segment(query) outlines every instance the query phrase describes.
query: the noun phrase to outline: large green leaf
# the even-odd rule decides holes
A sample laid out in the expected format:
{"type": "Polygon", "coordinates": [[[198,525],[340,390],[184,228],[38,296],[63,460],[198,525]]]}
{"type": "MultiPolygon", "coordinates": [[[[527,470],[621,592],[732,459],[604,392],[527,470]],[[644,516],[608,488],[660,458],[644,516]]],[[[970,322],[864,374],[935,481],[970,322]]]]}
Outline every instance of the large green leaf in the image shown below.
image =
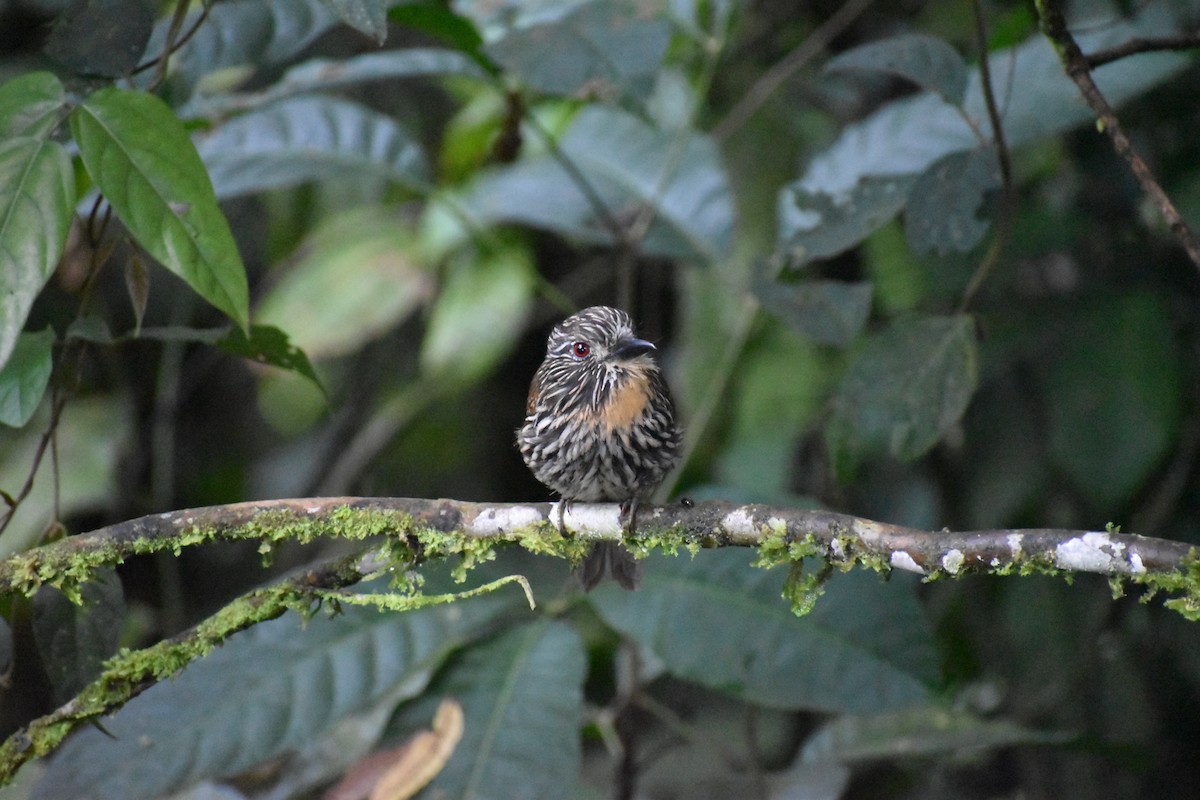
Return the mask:
{"type": "Polygon", "coordinates": [[[533,295],[534,269],[528,253],[523,247],[508,245],[487,253],[463,252],[450,262],[449,271],[430,316],[420,355],[422,368],[433,376],[453,381],[472,381],[481,377],[496,366],[514,347],[524,326],[533,295]]]}
{"type": "Polygon", "coordinates": [[[936,161],[917,178],[913,185],[905,216],[905,230],[910,247],[919,254],[935,253],[968,252],[984,238],[990,223],[984,205],[989,194],[997,191],[1002,183],[995,150],[989,147],[952,153],[936,161]]]}
{"type": "MultiPolygon", "coordinates": [[[[890,103],[864,120],[847,127],[832,145],[813,159],[801,178],[784,189],[780,197],[779,248],[789,252],[800,237],[813,235],[832,208],[841,209],[840,234],[821,247],[790,254],[796,263],[832,255],[853,246],[902,207],[902,202],[889,214],[882,214],[879,204],[860,204],[857,197],[866,181],[909,181],[945,155],[980,147],[980,140],[961,114],[968,116],[979,130],[988,131],[987,116],[977,67],[970,72],[961,112],[932,92],[890,103]]],[[[1039,33],[1015,48],[990,53],[996,95],[1004,100],[1002,118],[1008,146],[1015,146],[1092,121],[1094,116],[1067,75],[1053,49],[1039,33]]],[[[1188,55],[1160,52],[1115,62],[1095,71],[1095,79],[1108,100],[1116,106],[1154,87],[1190,63],[1188,55]]],[[[1106,15],[1104,23],[1080,31],[1076,38],[1086,53],[1135,38],[1181,32],[1186,20],[1176,18],[1164,4],[1150,4],[1128,21],[1106,15]]]]}
{"type": "Polygon", "coordinates": [[[733,549],[702,552],[694,558],[651,558],[646,564],[643,586],[635,594],[605,584],[588,596],[599,614],[617,630],[654,650],[671,674],[774,708],[861,712],[903,707],[926,700],[937,673],[933,635],[909,581],[884,582],[862,571],[834,575],[812,613],[797,618],[780,594],[785,577],[783,571],[751,568],[751,554],[733,549]]]}
{"type": "Polygon", "coordinates": [[[324,222],[300,245],[297,258],[266,293],[256,309],[256,320],[287,330],[293,341],[312,357],[318,359],[349,354],[396,326],[433,295],[435,276],[420,263],[415,237],[402,220],[378,207],[357,209],[324,222]]]}
{"type": "Polygon", "coordinates": [[[103,662],[116,653],[126,612],[122,583],[113,567],[99,569],[80,589],[80,603],[74,603],[59,589],[44,585],[33,598],[32,629],[36,646],[53,687],[56,702],[65,703],[99,675],[103,662]]]}
{"type": "Polygon", "coordinates": [[[935,92],[948,102],[960,105],[965,95],[968,78],[967,67],[960,54],[945,41],[926,34],[909,33],[866,44],[838,54],[826,64],[826,70],[857,70],[880,71],[900,76],[927,90],[935,92]]]}
{"type": "Polygon", "coordinates": [[[730,189],[718,154],[711,140],[697,133],[683,133],[684,139],[676,141],[677,134],[655,130],[634,116],[614,108],[592,105],[581,110],[560,142],[562,154],[574,164],[580,174],[572,176],[546,153],[484,174],[452,201],[479,225],[511,221],[542,227],[585,241],[612,242],[613,238],[594,201],[597,197],[613,221],[625,225],[633,212],[649,205],[655,219],[643,244],[643,252],[715,262],[729,253],[734,213],[730,189]],[[596,197],[589,197],[579,182],[584,180],[596,197]]]}
{"type": "Polygon", "coordinates": [[[8,360],[34,301],[57,265],[64,248],[72,214],[74,199],[73,176],[69,157],[61,144],[28,137],[18,137],[0,141],[0,367],[8,360]]]}
{"type": "Polygon", "coordinates": [[[0,140],[21,136],[46,137],[60,121],[59,116],[65,105],[65,93],[62,83],[50,72],[31,72],[12,79],[0,85],[0,140]]]}
{"type": "Polygon", "coordinates": [[[81,730],[56,752],[33,795],[38,800],[132,800],[158,797],[208,777],[232,774],[291,749],[305,746],[346,715],[365,710],[378,701],[416,695],[445,657],[511,603],[508,599],[487,597],[406,613],[383,613],[370,608],[347,607],[336,617],[319,616],[305,624],[293,613],[236,635],[172,681],[157,684],[103,722],[113,739],[94,729],[81,730]]]}
{"type": "Polygon", "coordinates": [[[631,93],[642,96],[651,89],[671,36],[671,29],[667,22],[644,13],[632,2],[583,3],[563,17],[540,25],[514,29],[485,48],[485,52],[506,69],[534,88],[548,93],[573,94],[586,86],[590,92],[603,96],[631,93]]]}
{"type": "Polygon", "coordinates": [[[903,319],[870,339],[846,370],[834,400],[834,412],[826,432],[838,472],[849,473],[864,456],[886,453],[905,460],[917,458],[931,448],[962,416],[976,388],[978,370],[974,323],[968,316],[903,319]]]}
{"type": "Polygon", "coordinates": [[[510,630],[490,641],[473,647],[429,688],[428,699],[405,709],[389,727],[393,732],[401,734],[427,726],[432,714],[431,705],[443,697],[453,698],[463,706],[465,721],[463,737],[447,764],[428,789],[429,795],[457,800],[511,797],[553,800],[569,796],[579,774],[581,758],[580,730],[583,711],[582,685],[586,676],[586,661],[581,638],[564,623],[544,620],[510,630]]]}
{"type": "Polygon", "coordinates": [[[134,238],[157,260],[188,283],[199,295],[228,315],[244,330],[249,326],[247,275],[227,221],[218,206],[209,177],[180,121],[159,98],[142,92],[105,88],[88,97],[71,116],[72,129],[87,169],[134,238]]]}
{"type": "Polygon", "coordinates": [[[198,140],[199,151],[210,172],[217,195],[224,198],[321,179],[378,176],[409,186],[423,185],[426,172],[422,151],[415,139],[396,120],[358,104],[334,98],[314,96],[293,98],[236,118],[198,140]]]}
{"type": "Polygon", "coordinates": [[[56,338],[52,327],[39,332],[20,334],[12,351],[10,360],[0,368],[0,424],[21,428],[30,419],[37,408],[48,385],[52,369],[52,349],[56,338]]]}
{"type": "Polygon", "coordinates": [[[817,343],[841,347],[849,345],[862,331],[871,312],[872,285],[866,282],[853,283],[828,280],[809,280],[790,283],[770,280],[763,270],[757,268],[752,278],[752,290],[764,308],[784,321],[795,331],[817,343]]]}

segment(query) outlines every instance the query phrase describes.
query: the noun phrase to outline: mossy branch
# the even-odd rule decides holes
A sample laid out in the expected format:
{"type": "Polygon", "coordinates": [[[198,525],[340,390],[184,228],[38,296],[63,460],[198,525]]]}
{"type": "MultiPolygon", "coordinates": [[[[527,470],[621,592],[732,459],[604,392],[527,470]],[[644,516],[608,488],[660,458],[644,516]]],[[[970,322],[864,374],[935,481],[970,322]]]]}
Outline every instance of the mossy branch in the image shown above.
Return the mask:
{"type": "MultiPolygon", "coordinates": [[[[1118,590],[1127,581],[1172,595],[1165,603],[1190,619],[1200,619],[1200,568],[1193,545],[1117,532],[1056,529],[992,530],[963,532],[919,530],[826,511],[711,502],[642,508],[636,535],[625,536],[616,504],[574,504],[566,513],[559,503],[512,504],[420,499],[335,497],[254,502],[149,515],[49,544],[0,562],[0,591],[32,594],[40,585],[54,585],[78,600],[80,586],[99,566],[119,563],[127,557],[221,540],[260,539],[264,553],[279,541],[310,541],[322,536],[383,543],[242,596],[189,631],[139,651],[123,651],[107,663],[101,676],[69,703],[33,722],[0,745],[0,781],[9,780],[24,761],[52,751],[73,728],[111,712],[155,683],[176,673],[235,633],[291,610],[310,614],[322,600],[348,601],[339,591],[385,569],[399,575],[425,558],[457,556],[460,577],[476,563],[490,558],[494,545],[511,541],[530,551],[577,561],[596,539],[623,540],[637,552],[735,546],[758,547],[760,567],[790,562],[794,567],[786,592],[799,613],[812,605],[830,568],[849,569],[859,565],[882,571],[900,569],[920,573],[928,579],[972,573],[1095,573],[1109,576],[1118,590]],[[810,556],[825,560],[827,569],[802,574],[799,563],[810,556]],[[558,533],[560,520],[570,536],[558,533]]],[[[455,600],[517,581],[530,593],[523,577],[511,576],[465,593],[427,597],[414,592],[363,596],[364,600],[395,611],[455,600]]]]}
{"type": "Polygon", "coordinates": [[[864,565],[881,570],[897,568],[920,573],[929,578],[969,573],[1090,572],[1139,583],[1180,596],[1171,605],[1189,616],[1200,616],[1200,570],[1192,544],[1114,532],[1059,529],[992,530],[963,532],[919,530],[827,511],[712,502],[649,507],[639,510],[637,535],[625,538],[615,504],[574,504],[565,515],[566,538],[557,533],[561,503],[481,503],[439,499],[335,497],[252,502],[156,514],[113,525],[30,550],[0,562],[0,591],[30,594],[46,583],[77,597],[79,584],[101,565],[120,563],[129,556],[181,548],[211,541],[259,539],[265,551],[280,541],[311,541],[322,536],[362,541],[379,536],[429,556],[463,556],[465,569],[486,556],[497,542],[514,542],[533,552],[578,560],[594,539],[625,540],[638,550],[739,546],[760,548],[769,563],[815,555],[842,566],[864,565]]]}

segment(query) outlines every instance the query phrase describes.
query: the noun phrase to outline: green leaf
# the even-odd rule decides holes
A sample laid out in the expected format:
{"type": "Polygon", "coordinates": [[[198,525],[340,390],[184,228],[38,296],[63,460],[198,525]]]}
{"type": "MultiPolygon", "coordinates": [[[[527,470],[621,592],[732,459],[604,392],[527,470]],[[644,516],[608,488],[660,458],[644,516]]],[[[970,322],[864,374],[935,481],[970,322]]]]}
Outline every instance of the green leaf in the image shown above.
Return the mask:
{"type": "MultiPolygon", "coordinates": [[[[196,32],[171,60],[171,70],[168,86],[172,95],[185,99],[190,97],[201,82],[221,84],[220,75],[234,73],[244,79],[258,67],[282,63],[304,50],[319,36],[339,22],[323,0],[227,0],[212,5],[203,23],[198,26],[201,9],[197,8],[188,13],[183,28],[189,30],[196,26],[196,32]]],[[[148,53],[160,53],[165,46],[170,19],[168,14],[156,27],[147,48],[148,53]]]]}
{"type": "Polygon", "coordinates": [[[180,121],[159,98],[145,93],[106,87],[88,97],[71,116],[72,129],[86,167],[122,221],[142,247],[195,290],[200,296],[231,317],[243,329],[249,328],[248,291],[245,270],[227,222],[218,205],[208,175],[180,121]]]}
{"type": "Polygon", "coordinates": [[[0,367],[8,360],[34,301],[53,272],[63,252],[72,216],[74,199],[73,174],[69,156],[59,143],[18,136],[0,143],[0,367]]]}
{"type": "Polygon", "coordinates": [[[317,180],[380,177],[411,187],[423,185],[427,173],[421,148],[413,137],[394,119],[355,103],[326,97],[298,97],[240,116],[198,140],[198,149],[210,172],[217,195],[224,198],[317,180]]]}
{"type": "Polygon", "coordinates": [[[788,324],[793,330],[817,343],[840,347],[848,346],[863,330],[871,309],[872,285],[865,282],[855,283],[827,280],[812,280],[790,283],[769,280],[762,270],[756,270],[752,284],[752,290],[764,308],[788,324]]]}
{"type": "MultiPolygon", "coordinates": [[[[715,261],[729,253],[734,213],[731,193],[721,161],[712,140],[695,133],[685,133],[686,141],[676,142],[672,134],[653,129],[638,118],[617,109],[594,105],[581,110],[560,142],[564,156],[574,164],[610,214],[619,224],[642,205],[649,205],[655,215],[641,251],[657,255],[715,261]]],[[[577,181],[546,153],[483,174],[458,197],[452,199],[478,225],[514,220],[551,230],[586,241],[613,243],[611,231],[577,181]]]]}
{"type": "Polygon", "coordinates": [[[441,697],[453,697],[464,707],[464,734],[448,763],[427,790],[430,795],[461,800],[502,796],[552,800],[572,796],[572,788],[578,779],[581,762],[580,728],[583,714],[582,688],[587,664],[581,639],[566,623],[544,620],[507,631],[489,641],[472,647],[431,686],[426,699],[403,710],[388,728],[400,735],[427,726],[434,705],[441,697]]]}
{"type": "Polygon", "coordinates": [[[139,62],[145,52],[154,22],[154,4],[146,0],[73,0],[57,20],[45,44],[45,53],[81,74],[114,78],[128,75],[139,62]]]}
{"type": "Polygon", "coordinates": [[[418,261],[419,251],[411,230],[393,214],[375,206],[351,211],[325,222],[299,246],[298,256],[270,289],[256,309],[256,319],[286,329],[293,341],[314,359],[348,355],[401,323],[434,294],[434,276],[418,261]]]}
{"type": "MultiPolygon", "coordinates": [[[[853,195],[864,182],[874,180],[912,180],[940,158],[954,152],[973,150],[981,145],[977,135],[963,118],[964,114],[985,131],[987,115],[977,68],[971,69],[961,112],[931,92],[891,103],[865,119],[845,128],[836,141],[812,160],[801,179],[782,190],[778,231],[780,248],[786,250],[799,234],[810,234],[831,207],[842,207],[845,217],[859,217],[853,195]]],[[[1017,47],[990,53],[991,64],[1004,66],[993,70],[995,96],[1004,98],[1003,123],[1008,145],[1013,147],[1093,121],[1094,117],[1072,80],[1064,75],[1060,60],[1042,35],[1036,34],[1017,47]]],[[[1158,52],[1116,62],[1096,71],[1095,79],[1108,101],[1116,107],[1159,84],[1191,63],[1187,54],[1158,52]]],[[[1099,50],[1134,38],[1180,33],[1175,17],[1152,6],[1128,20],[1119,20],[1076,34],[1084,53],[1099,50]]],[[[858,225],[842,220],[843,229],[859,233],[840,237],[836,248],[815,249],[801,260],[829,256],[850,248],[889,218],[876,205],[866,205],[858,225]]]]}
{"type": "Polygon", "coordinates": [[[1050,427],[1049,450],[1054,463],[1079,490],[1096,513],[1113,513],[1128,503],[1178,443],[1186,383],[1175,331],[1167,307],[1146,294],[1132,293],[1124,296],[1094,299],[1085,308],[1062,318],[1063,327],[1056,342],[1046,391],[1050,427]]]}
{"type": "Polygon", "coordinates": [[[800,764],[816,764],[830,762],[849,764],[905,757],[910,758],[930,757],[945,753],[970,752],[1026,744],[1048,744],[1068,742],[1076,737],[1070,733],[1037,731],[1006,720],[984,720],[969,712],[934,706],[920,707],[864,716],[847,715],[829,721],[806,741],[800,756],[800,764]]]}
{"type": "Polygon", "coordinates": [[[974,323],[969,316],[901,320],[870,339],[849,365],[835,395],[833,415],[826,432],[837,470],[843,474],[852,471],[862,457],[886,453],[905,460],[915,459],[932,447],[962,416],[976,388],[978,370],[974,323]]]}
{"type": "Polygon", "coordinates": [[[914,178],[910,176],[885,177],[865,176],[846,192],[833,195],[807,189],[798,183],[783,189],[779,200],[780,246],[790,267],[799,267],[811,261],[830,257],[846,250],[893,217],[907,202],[914,178]]]}
{"type": "Polygon", "coordinates": [[[374,39],[381,46],[387,38],[387,10],[385,0],[324,0],[325,4],[333,10],[343,22],[374,39]]]}
{"type": "Polygon", "coordinates": [[[939,94],[946,102],[961,106],[967,87],[968,76],[966,64],[957,50],[943,40],[926,34],[910,33],[859,46],[839,54],[826,63],[825,71],[856,70],[881,71],[907,79],[922,88],[939,94]]]}
{"type": "Polygon", "coordinates": [[[502,38],[486,46],[485,52],[506,70],[537,90],[549,93],[569,95],[584,89],[603,97],[628,94],[643,96],[650,91],[670,40],[672,30],[666,21],[648,16],[633,3],[603,2],[581,4],[564,17],[547,23],[512,30],[502,38]]]}
{"type": "Polygon", "coordinates": [[[991,223],[982,215],[988,195],[1000,189],[1001,179],[995,151],[990,147],[952,153],[936,161],[917,178],[911,190],[905,217],[906,236],[911,248],[919,254],[936,253],[940,255],[968,252],[983,239],[991,223]]]}
{"type": "Polygon", "coordinates": [[[524,326],[532,299],[534,270],[528,253],[523,247],[510,245],[482,254],[467,252],[452,260],[446,278],[432,310],[420,354],[421,367],[431,375],[457,382],[476,381],[494,368],[514,347],[524,326]]]}
{"type": "Polygon", "coordinates": [[[751,568],[748,554],[730,549],[703,552],[692,558],[648,558],[642,587],[634,594],[605,583],[588,596],[601,618],[625,635],[652,649],[674,675],[770,708],[857,712],[897,708],[926,701],[937,672],[933,633],[915,596],[913,583],[894,579],[889,584],[861,571],[834,575],[812,613],[797,618],[779,594],[784,581],[783,571],[751,568]]]}
{"type": "Polygon", "coordinates": [[[48,136],[59,122],[59,115],[65,107],[66,100],[63,85],[56,76],[48,72],[40,71],[25,74],[0,84],[0,140],[24,136],[43,138],[48,136]]]}
{"type": "Polygon", "coordinates": [[[106,567],[97,571],[80,589],[81,603],[73,603],[61,590],[44,585],[33,598],[32,630],[37,648],[53,687],[56,703],[65,703],[99,675],[104,661],[116,653],[126,612],[122,585],[114,568],[106,567]]]}
{"type": "Polygon", "coordinates": [[[345,607],[337,617],[318,616],[305,624],[293,613],[238,634],[171,681],[156,684],[103,722],[115,739],[89,728],[79,731],[56,752],[32,796],[38,800],[67,800],[86,796],[95,800],[124,800],[135,797],[155,797],[179,790],[205,778],[234,774],[288,750],[303,747],[347,715],[366,710],[378,702],[413,696],[428,682],[431,672],[453,651],[513,602],[507,599],[487,597],[406,613],[382,613],[372,608],[345,607]]]}
{"type": "Polygon", "coordinates": [[[481,55],[482,38],[474,25],[467,19],[449,7],[438,4],[414,3],[402,3],[389,10],[389,19],[397,25],[416,29],[446,44],[454,50],[466,55],[482,67],[489,68],[489,61],[481,55]]]}
{"type": "Polygon", "coordinates": [[[287,334],[273,326],[252,325],[249,338],[238,328],[232,328],[228,334],[216,343],[221,350],[263,364],[267,364],[296,373],[306,378],[318,387],[324,389],[306,353],[289,342],[287,334]]]}
{"type": "Polygon", "coordinates": [[[18,428],[24,426],[35,412],[47,388],[52,369],[52,349],[56,338],[54,330],[50,327],[38,333],[21,333],[18,337],[9,360],[0,370],[0,424],[18,428]]]}
{"type": "Polygon", "coordinates": [[[302,63],[288,70],[281,79],[262,91],[242,94],[226,93],[195,98],[180,111],[181,116],[194,117],[201,116],[218,119],[232,111],[256,109],[301,93],[322,92],[360,85],[367,82],[396,80],[415,77],[448,75],[482,78],[485,73],[472,59],[455,51],[427,48],[412,48],[369,53],[342,60],[314,59],[302,63]]]}

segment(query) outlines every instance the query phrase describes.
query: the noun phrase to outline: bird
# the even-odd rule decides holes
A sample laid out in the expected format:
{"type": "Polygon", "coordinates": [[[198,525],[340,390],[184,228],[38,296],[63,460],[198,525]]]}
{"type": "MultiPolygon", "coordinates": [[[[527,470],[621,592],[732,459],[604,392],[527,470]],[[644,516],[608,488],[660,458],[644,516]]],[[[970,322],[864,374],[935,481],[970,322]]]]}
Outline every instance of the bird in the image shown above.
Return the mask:
{"type": "MultiPolygon", "coordinates": [[[[679,460],[681,435],[668,385],[654,357],[656,345],[635,335],[632,317],[620,309],[597,305],[572,314],[554,327],[548,338],[545,357],[532,378],[524,421],[516,436],[522,458],[537,480],[561,496],[566,509],[573,502],[620,502],[620,518],[627,533],[636,530],[636,507],[653,493],[679,460]]],[[[586,591],[610,575],[625,589],[635,589],[640,581],[641,566],[619,542],[602,542],[595,545],[579,566],[578,575],[586,591]]]]}

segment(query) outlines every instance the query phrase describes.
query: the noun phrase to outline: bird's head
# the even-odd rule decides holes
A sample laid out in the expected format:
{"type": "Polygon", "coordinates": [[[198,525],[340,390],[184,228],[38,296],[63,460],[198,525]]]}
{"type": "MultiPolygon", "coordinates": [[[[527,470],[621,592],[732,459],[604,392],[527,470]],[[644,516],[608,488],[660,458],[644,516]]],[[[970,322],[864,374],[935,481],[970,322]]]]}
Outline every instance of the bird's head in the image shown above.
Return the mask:
{"type": "Polygon", "coordinates": [[[653,344],[636,336],[630,316],[623,311],[605,306],[592,306],[565,319],[554,328],[548,340],[546,358],[554,381],[572,386],[577,398],[597,407],[606,402],[613,392],[631,380],[646,382],[650,372],[657,369],[652,355],[656,349],[653,344]]]}

